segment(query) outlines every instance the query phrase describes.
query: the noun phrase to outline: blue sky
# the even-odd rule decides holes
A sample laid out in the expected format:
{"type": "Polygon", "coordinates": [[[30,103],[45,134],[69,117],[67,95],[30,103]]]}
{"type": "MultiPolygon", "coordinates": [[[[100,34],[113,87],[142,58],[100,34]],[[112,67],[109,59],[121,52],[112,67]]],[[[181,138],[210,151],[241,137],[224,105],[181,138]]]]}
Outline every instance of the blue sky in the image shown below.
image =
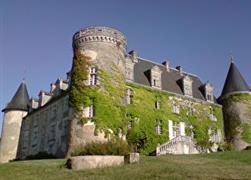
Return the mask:
{"type": "MultiPolygon", "coordinates": [[[[137,51],[141,57],[157,62],[161,62],[169,58],[172,68],[180,64],[185,71],[198,75],[204,83],[207,79],[214,85],[216,96],[220,95],[229,65],[230,53],[234,56],[236,64],[249,85],[251,84],[251,0],[245,0],[176,0],[128,0],[124,1],[120,0],[24,0],[1,0],[0,5],[0,109],[4,108],[5,104],[10,100],[23,78],[26,80],[30,95],[36,98],[40,90],[49,90],[49,85],[60,77],[65,79],[65,73],[71,68],[72,58],[72,50],[71,45],[72,35],[81,28],[96,25],[102,25],[117,28],[126,35],[128,42],[128,51],[133,49],[137,51]]],[[[2,123],[2,115],[0,122],[0,130],[2,123]]]]}

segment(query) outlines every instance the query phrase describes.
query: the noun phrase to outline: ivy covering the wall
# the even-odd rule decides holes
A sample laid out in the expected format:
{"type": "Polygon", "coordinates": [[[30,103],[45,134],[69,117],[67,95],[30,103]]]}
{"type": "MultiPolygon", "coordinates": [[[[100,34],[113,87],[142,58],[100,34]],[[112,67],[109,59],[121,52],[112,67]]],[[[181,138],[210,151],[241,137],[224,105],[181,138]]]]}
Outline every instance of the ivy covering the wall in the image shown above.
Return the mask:
{"type": "Polygon", "coordinates": [[[128,133],[128,141],[137,144],[143,154],[147,154],[155,150],[158,143],[165,143],[168,139],[168,120],[172,120],[174,122],[185,122],[186,126],[186,134],[190,135],[193,130],[197,144],[203,147],[210,147],[211,143],[209,142],[208,129],[210,128],[215,131],[220,130],[223,137],[223,119],[222,114],[221,107],[217,106],[213,104],[209,105],[208,103],[197,103],[192,100],[188,98],[183,97],[181,98],[171,94],[143,86],[131,83],[127,85],[134,91],[133,98],[133,103],[127,107],[127,113],[133,122],[133,127],[128,133]],[[180,112],[181,113],[177,114],[172,111],[172,100],[180,107],[180,112]],[[155,129],[158,121],[161,121],[162,129],[162,134],[160,135],[156,134],[155,129]],[[218,121],[213,121],[209,119],[210,110],[209,106],[211,106],[211,111],[218,121]],[[193,102],[193,108],[192,113],[186,103],[191,103],[189,102],[193,102]],[[155,104],[156,100],[160,102],[160,109],[155,109],[155,104]],[[192,124],[193,129],[188,128],[192,124]]]}
{"type": "MultiPolygon", "coordinates": [[[[132,83],[126,83],[123,75],[116,65],[114,64],[109,72],[99,69],[98,72],[98,85],[94,86],[87,86],[83,84],[88,78],[88,68],[90,59],[78,53],[77,53],[75,57],[71,78],[71,83],[70,100],[72,107],[74,107],[76,111],[81,112],[83,108],[93,104],[94,108],[94,115],[93,120],[96,126],[96,132],[101,129],[108,133],[112,131],[115,136],[121,133],[127,136],[127,139],[130,144],[134,145],[135,149],[143,154],[148,154],[154,151],[158,143],[164,143],[168,141],[168,120],[171,120],[175,122],[185,122],[186,126],[186,134],[189,135],[193,130],[198,145],[205,147],[209,147],[210,146],[208,134],[208,128],[215,130],[219,129],[223,134],[223,120],[221,111],[221,107],[211,104],[198,102],[194,102],[190,98],[180,97],[155,89],[146,87],[132,83]],[[125,93],[127,88],[132,89],[133,93],[132,103],[129,105],[125,105],[125,93]],[[180,107],[180,113],[178,114],[172,112],[172,101],[175,101],[180,107]],[[162,134],[158,135],[155,130],[156,130],[157,123],[160,123],[162,130],[162,134]],[[218,120],[215,122],[209,119],[210,110],[218,120]],[[191,112],[186,104],[192,102],[193,111],[191,112]],[[156,109],[155,106],[156,101],[160,101],[160,109],[156,109]],[[132,121],[132,128],[128,128],[128,123],[132,121]],[[192,130],[188,128],[191,124],[194,128],[192,130]]],[[[82,122],[86,122],[86,118],[80,118],[82,122]]]]}
{"type": "Polygon", "coordinates": [[[251,144],[251,95],[247,93],[240,93],[238,94],[233,94],[228,96],[223,100],[224,106],[224,111],[226,111],[226,119],[228,120],[225,125],[227,129],[227,134],[232,138],[238,134],[239,133],[241,133],[241,138],[246,142],[251,144]],[[237,105],[237,103],[238,103],[247,107],[245,108],[241,107],[241,112],[237,111],[233,111],[231,108],[231,112],[228,112],[230,107],[232,108],[234,106],[232,105],[237,105]],[[240,119],[240,116],[246,118],[244,119],[240,119]],[[245,120],[245,122],[242,121],[245,120]]]}
{"type": "Polygon", "coordinates": [[[74,53],[75,55],[73,63],[73,67],[71,77],[70,103],[76,112],[76,114],[82,123],[86,123],[88,119],[82,115],[83,108],[93,105],[94,109],[94,117],[91,119],[95,122],[96,128],[96,134],[100,129],[104,130],[106,134],[111,133],[118,134],[121,129],[122,131],[125,124],[125,106],[123,102],[125,90],[125,81],[122,75],[116,65],[112,65],[109,73],[103,70],[98,70],[98,84],[94,86],[90,86],[86,85],[88,80],[89,66],[92,65],[90,57],[85,56],[78,51],[74,53]]]}

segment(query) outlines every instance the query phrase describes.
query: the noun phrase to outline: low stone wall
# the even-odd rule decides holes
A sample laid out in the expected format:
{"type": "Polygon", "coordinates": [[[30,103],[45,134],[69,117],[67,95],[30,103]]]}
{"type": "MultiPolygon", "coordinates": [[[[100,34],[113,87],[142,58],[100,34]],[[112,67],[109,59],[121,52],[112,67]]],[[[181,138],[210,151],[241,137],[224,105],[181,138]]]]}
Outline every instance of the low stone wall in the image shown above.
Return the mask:
{"type": "Polygon", "coordinates": [[[81,156],[71,157],[67,162],[67,167],[71,169],[77,170],[94,169],[92,168],[104,167],[120,165],[124,164],[124,156],[112,156],[92,155],[88,156],[81,156]]]}

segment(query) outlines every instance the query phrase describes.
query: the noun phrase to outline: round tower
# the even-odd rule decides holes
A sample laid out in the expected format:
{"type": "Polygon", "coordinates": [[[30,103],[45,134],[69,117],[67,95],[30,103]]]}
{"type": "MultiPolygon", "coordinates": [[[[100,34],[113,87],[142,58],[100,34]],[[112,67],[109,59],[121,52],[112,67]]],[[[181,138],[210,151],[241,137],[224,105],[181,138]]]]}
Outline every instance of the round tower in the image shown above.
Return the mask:
{"type": "Polygon", "coordinates": [[[4,163],[16,158],[17,150],[19,142],[19,138],[21,127],[23,117],[27,115],[28,110],[29,96],[27,91],[26,84],[22,82],[19,87],[12,99],[8,104],[2,111],[4,114],[3,122],[1,139],[0,146],[0,163],[4,163]]]}
{"type": "Polygon", "coordinates": [[[74,34],[73,39],[73,50],[79,50],[87,56],[91,57],[93,63],[99,68],[110,71],[113,66],[113,64],[120,68],[121,72],[125,73],[125,55],[127,51],[127,41],[125,36],[119,31],[115,29],[107,27],[102,27],[96,26],[98,27],[90,27],[82,29],[74,34]]]}
{"type": "Polygon", "coordinates": [[[231,62],[230,66],[221,96],[220,97],[220,101],[223,107],[224,125],[226,141],[232,145],[235,150],[242,150],[246,148],[251,145],[251,94],[250,89],[235,64],[231,62]]]}

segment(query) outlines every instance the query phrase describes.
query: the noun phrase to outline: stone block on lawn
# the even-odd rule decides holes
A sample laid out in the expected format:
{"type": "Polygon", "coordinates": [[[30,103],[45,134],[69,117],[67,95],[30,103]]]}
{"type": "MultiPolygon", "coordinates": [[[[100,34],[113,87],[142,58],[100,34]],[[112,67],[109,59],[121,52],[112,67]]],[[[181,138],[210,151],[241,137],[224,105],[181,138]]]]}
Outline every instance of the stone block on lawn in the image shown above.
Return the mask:
{"type": "Polygon", "coordinates": [[[90,169],[101,167],[116,166],[124,164],[124,156],[118,156],[94,155],[90,155],[88,156],[77,156],[69,158],[67,162],[67,167],[71,169],[77,170],[81,170],[90,169]]]}
{"type": "Polygon", "coordinates": [[[130,163],[128,164],[133,163],[139,162],[139,153],[130,153],[124,156],[125,162],[126,163],[130,163]]]}

